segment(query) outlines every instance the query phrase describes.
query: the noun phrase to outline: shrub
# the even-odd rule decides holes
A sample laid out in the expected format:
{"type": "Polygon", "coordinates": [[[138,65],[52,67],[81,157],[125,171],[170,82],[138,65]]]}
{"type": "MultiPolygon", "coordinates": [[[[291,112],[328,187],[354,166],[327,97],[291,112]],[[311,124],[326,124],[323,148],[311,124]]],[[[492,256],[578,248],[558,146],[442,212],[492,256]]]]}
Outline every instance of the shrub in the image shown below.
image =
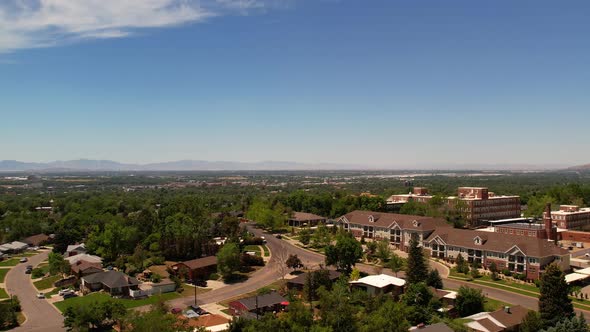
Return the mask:
{"type": "Polygon", "coordinates": [[[244,253],[240,256],[241,265],[244,266],[264,266],[264,261],[262,257],[254,255],[251,255],[244,253]]]}
{"type": "Polygon", "coordinates": [[[211,275],[210,275],[208,280],[217,280],[219,279],[219,275],[216,273],[211,273],[211,275]]]}
{"type": "Polygon", "coordinates": [[[161,282],[162,278],[162,276],[156,273],[153,273],[151,276],[150,281],[154,283],[158,283],[161,282]]]}
{"type": "Polygon", "coordinates": [[[241,244],[246,245],[262,245],[264,242],[262,238],[258,237],[251,237],[253,238],[248,238],[244,239],[243,243],[241,244]]]}
{"type": "Polygon", "coordinates": [[[39,268],[35,268],[34,270],[33,268],[31,275],[33,279],[35,279],[43,277],[45,273],[44,273],[43,269],[39,268]]]}
{"type": "Polygon", "coordinates": [[[500,272],[506,276],[512,276],[512,272],[511,271],[507,269],[504,269],[500,272]]]}

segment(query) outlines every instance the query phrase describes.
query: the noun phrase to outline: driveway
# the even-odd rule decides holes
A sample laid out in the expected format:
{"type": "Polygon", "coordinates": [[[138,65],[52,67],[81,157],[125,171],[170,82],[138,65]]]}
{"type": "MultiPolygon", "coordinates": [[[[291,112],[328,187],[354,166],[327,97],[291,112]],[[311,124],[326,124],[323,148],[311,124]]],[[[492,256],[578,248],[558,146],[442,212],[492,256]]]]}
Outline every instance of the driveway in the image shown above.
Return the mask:
{"type": "Polygon", "coordinates": [[[48,257],[48,251],[28,258],[30,262],[24,263],[20,263],[14,267],[7,273],[6,280],[6,287],[9,294],[18,296],[21,304],[22,310],[26,317],[26,321],[23,325],[12,330],[13,331],[45,331],[49,332],[60,331],[64,331],[63,324],[63,317],[55,308],[44,299],[36,299],[37,290],[33,285],[30,279],[30,275],[25,274],[26,265],[31,265],[36,266],[48,257]]]}

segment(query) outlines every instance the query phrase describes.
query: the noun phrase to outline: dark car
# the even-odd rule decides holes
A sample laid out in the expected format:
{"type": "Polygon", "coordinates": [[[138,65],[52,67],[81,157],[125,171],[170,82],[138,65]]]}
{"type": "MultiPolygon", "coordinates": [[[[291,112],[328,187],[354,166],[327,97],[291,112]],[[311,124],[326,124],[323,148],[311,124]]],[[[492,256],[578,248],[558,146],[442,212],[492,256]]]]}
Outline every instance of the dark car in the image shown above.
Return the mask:
{"type": "Polygon", "coordinates": [[[199,316],[209,314],[207,311],[198,306],[192,305],[190,305],[190,308],[198,314],[199,316]]]}
{"type": "Polygon", "coordinates": [[[203,287],[207,287],[207,281],[203,280],[194,280],[193,284],[196,286],[203,287]]]}
{"type": "Polygon", "coordinates": [[[25,272],[25,274],[31,274],[32,273],[32,269],[26,269],[25,272]]]}
{"type": "Polygon", "coordinates": [[[278,239],[282,239],[282,235],[281,234],[277,234],[274,236],[278,239]]]}

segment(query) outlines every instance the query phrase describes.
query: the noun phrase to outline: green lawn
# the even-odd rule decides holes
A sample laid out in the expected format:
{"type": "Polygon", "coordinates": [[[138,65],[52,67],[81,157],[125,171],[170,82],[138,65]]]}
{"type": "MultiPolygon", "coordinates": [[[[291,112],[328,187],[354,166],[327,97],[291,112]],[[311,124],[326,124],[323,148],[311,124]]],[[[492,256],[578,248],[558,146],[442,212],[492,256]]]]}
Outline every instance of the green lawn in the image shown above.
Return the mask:
{"type": "Polygon", "coordinates": [[[28,251],[22,254],[20,255],[24,257],[29,257],[34,256],[40,253],[39,251],[28,251]]]}
{"type": "MultiPolygon", "coordinates": [[[[57,308],[63,313],[68,307],[73,306],[84,306],[94,302],[103,302],[107,301],[112,298],[108,294],[104,293],[94,293],[84,296],[76,297],[54,303],[57,308]]],[[[146,305],[155,304],[158,300],[158,296],[152,296],[145,299],[136,300],[128,299],[112,299],[119,302],[120,302],[127,308],[133,308],[146,305]]],[[[176,292],[162,294],[160,297],[165,301],[171,300],[179,297],[180,295],[176,292]]]]}
{"type": "Polygon", "coordinates": [[[264,256],[266,257],[270,256],[270,251],[266,245],[263,245],[262,247],[264,251],[264,256]]]}
{"type": "Polygon", "coordinates": [[[506,306],[511,306],[511,304],[501,301],[485,297],[484,311],[491,312],[502,308],[506,306]]]}
{"type": "Polygon", "coordinates": [[[13,258],[6,260],[0,262],[0,267],[10,267],[15,266],[19,264],[19,259],[13,258]]]}
{"type": "Polygon", "coordinates": [[[59,292],[59,288],[56,288],[54,289],[50,292],[45,293],[45,298],[51,298],[51,296],[57,294],[59,292]]]}
{"type": "Polygon", "coordinates": [[[33,283],[35,287],[39,290],[41,290],[48,289],[54,287],[54,283],[62,278],[58,275],[55,276],[51,276],[40,280],[33,283]]]}
{"type": "Polygon", "coordinates": [[[0,289],[0,299],[4,299],[9,297],[5,289],[1,288],[0,289]]]}
{"type": "Polygon", "coordinates": [[[246,245],[248,246],[244,247],[244,252],[254,252],[257,256],[261,256],[261,251],[259,246],[257,245],[246,245]]]}
{"type": "Polygon", "coordinates": [[[4,268],[0,269],[0,283],[3,283],[5,279],[6,275],[10,269],[8,268],[4,268]]]}

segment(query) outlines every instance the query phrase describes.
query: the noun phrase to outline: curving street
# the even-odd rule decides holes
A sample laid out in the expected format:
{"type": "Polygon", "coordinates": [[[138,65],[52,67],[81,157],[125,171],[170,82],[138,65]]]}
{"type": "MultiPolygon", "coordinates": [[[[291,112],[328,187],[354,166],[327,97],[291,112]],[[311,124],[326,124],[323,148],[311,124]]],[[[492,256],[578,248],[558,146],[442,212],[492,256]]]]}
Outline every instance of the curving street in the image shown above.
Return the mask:
{"type": "Polygon", "coordinates": [[[38,292],[32,283],[29,274],[25,274],[26,265],[31,265],[36,266],[48,257],[49,251],[30,257],[28,263],[20,263],[14,267],[7,273],[6,280],[6,287],[9,294],[18,296],[21,304],[22,310],[26,317],[26,321],[20,326],[11,331],[45,331],[49,332],[60,331],[64,331],[63,324],[63,317],[54,306],[49,303],[44,299],[38,299],[36,296],[38,292]]]}

